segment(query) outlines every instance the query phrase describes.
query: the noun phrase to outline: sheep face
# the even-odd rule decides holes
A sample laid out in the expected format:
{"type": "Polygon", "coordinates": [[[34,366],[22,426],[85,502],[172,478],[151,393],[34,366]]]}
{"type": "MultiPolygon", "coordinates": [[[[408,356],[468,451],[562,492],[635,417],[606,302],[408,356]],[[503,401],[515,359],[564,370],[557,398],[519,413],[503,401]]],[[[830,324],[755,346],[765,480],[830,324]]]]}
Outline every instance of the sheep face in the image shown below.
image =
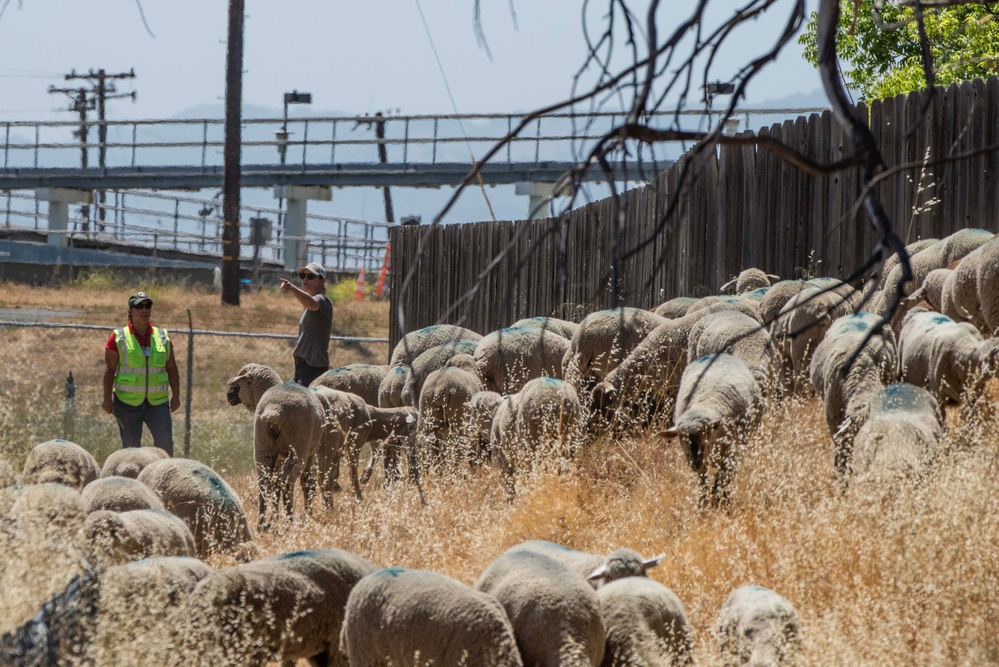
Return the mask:
{"type": "Polygon", "coordinates": [[[586,578],[591,581],[600,580],[604,584],[627,577],[648,577],[647,570],[661,563],[665,555],[658,556],[652,559],[646,560],[637,552],[631,549],[620,548],[608,555],[604,564],[586,578]]]}
{"type": "Polygon", "coordinates": [[[258,364],[246,364],[236,376],[228,380],[227,401],[233,406],[243,404],[251,413],[255,410],[261,396],[270,388],[281,383],[280,376],[270,367],[258,364]]]}

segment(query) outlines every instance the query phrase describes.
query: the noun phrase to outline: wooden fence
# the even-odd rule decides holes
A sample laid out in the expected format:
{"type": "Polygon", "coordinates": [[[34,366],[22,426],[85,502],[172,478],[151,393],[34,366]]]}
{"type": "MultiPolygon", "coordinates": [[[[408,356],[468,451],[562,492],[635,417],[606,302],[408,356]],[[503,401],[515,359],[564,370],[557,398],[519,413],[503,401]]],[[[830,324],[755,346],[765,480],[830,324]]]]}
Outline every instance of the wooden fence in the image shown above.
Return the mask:
{"type": "MultiPolygon", "coordinates": [[[[611,199],[599,201],[552,219],[515,222],[487,222],[431,227],[396,227],[391,230],[392,259],[390,344],[402,336],[396,310],[401,299],[407,331],[438,323],[456,323],[484,333],[526,317],[548,315],[578,320],[581,314],[614,305],[609,277],[617,246],[627,257],[619,266],[625,305],[648,308],[676,296],[714,293],[742,268],[755,266],[788,279],[806,273],[845,277],[871,253],[875,240],[858,202],[862,177],[856,168],[818,177],[803,173],[771,152],[751,145],[690,152],[647,186],[627,192],[622,198],[618,245],[611,199]],[[405,293],[401,284],[415,263],[417,272],[405,293]],[[429,235],[423,253],[416,253],[422,235],[429,235]]],[[[927,118],[914,129],[927,94],[919,92],[857,106],[861,115],[867,118],[889,168],[910,165],[884,177],[875,187],[894,226],[904,241],[941,237],[964,227],[982,227],[996,232],[999,221],[999,77],[938,88],[927,118]],[[939,164],[926,163],[990,147],[978,155],[939,164]]],[[[770,136],[821,162],[834,162],[851,154],[852,145],[830,111],[759,130],[757,136],[770,136]]]]}

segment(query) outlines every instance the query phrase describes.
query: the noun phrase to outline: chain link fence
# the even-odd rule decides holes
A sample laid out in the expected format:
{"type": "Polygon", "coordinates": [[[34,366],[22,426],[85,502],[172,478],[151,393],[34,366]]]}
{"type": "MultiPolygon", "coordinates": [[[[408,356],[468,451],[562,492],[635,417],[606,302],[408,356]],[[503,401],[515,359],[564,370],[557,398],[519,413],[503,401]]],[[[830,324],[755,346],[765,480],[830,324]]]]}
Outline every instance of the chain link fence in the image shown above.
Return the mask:
{"type": "MultiPolygon", "coordinates": [[[[114,418],[100,410],[103,396],[104,347],[112,328],[108,326],[31,321],[0,320],[0,455],[19,469],[28,451],[37,443],[58,438],[76,442],[95,455],[99,463],[122,445],[114,418]]],[[[223,473],[241,473],[253,470],[252,417],[243,406],[230,406],[226,400],[227,381],[249,362],[271,365],[285,381],[292,378],[295,335],[208,330],[195,328],[189,314],[188,328],[168,328],[180,374],[181,407],[173,416],[174,455],[195,458],[223,473]]],[[[388,339],[333,335],[330,346],[331,368],[357,363],[386,364],[388,357],[388,339]]],[[[143,445],[152,445],[148,431],[144,428],[143,445]]]]}

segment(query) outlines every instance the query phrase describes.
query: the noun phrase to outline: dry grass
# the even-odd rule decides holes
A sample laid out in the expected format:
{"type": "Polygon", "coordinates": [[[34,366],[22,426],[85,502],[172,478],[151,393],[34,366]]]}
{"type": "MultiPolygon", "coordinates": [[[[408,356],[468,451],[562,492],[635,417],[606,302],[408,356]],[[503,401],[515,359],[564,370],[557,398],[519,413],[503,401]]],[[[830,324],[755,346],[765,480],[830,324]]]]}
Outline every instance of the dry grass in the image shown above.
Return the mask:
{"type": "MultiPolygon", "coordinates": [[[[588,551],[605,552],[626,544],[647,555],[668,554],[652,575],[680,595],[696,633],[698,665],[718,664],[713,622],[728,592],[747,582],[771,587],[792,601],[802,617],[804,665],[999,665],[999,424],[991,412],[975,420],[958,409],[949,410],[946,454],[924,479],[891,490],[851,489],[842,494],[833,479],[832,446],[817,399],[795,399],[772,405],[741,456],[730,507],[721,510],[701,509],[693,475],[676,447],[641,434],[597,438],[586,445],[569,470],[540,469],[518,481],[518,498],[508,504],[499,472],[489,467],[424,479],[428,505],[422,508],[413,485],[403,482],[385,490],[377,472],[359,504],[346,493],[338,494],[334,510],[309,516],[300,513],[293,523],[279,523],[273,532],[257,536],[263,555],[309,548],[340,548],[355,552],[377,563],[436,570],[471,584],[487,563],[508,547],[525,539],[547,539],[588,551]]],[[[226,475],[255,522],[256,479],[246,473],[226,475]]],[[[248,412],[218,407],[218,418],[233,424],[249,424],[248,412]]],[[[268,296],[272,316],[292,317],[296,309],[268,296]]],[[[23,574],[26,580],[48,577],[36,564],[23,574]]],[[[213,567],[232,564],[227,558],[215,558],[213,567]]]]}

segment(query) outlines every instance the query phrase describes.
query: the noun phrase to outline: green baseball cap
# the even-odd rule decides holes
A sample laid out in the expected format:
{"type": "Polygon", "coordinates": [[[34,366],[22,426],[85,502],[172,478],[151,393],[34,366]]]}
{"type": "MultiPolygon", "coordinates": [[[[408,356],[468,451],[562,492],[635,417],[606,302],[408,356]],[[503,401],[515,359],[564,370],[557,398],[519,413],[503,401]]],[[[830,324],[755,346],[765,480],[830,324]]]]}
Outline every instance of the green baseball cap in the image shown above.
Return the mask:
{"type": "Polygon", "coordinates": [[[128,305],[129,309],[138,307],[142,303],[148,302],[151,307],[153,304],[153,300],[142,290],[131,295],[128,300],[128,305]]]}

